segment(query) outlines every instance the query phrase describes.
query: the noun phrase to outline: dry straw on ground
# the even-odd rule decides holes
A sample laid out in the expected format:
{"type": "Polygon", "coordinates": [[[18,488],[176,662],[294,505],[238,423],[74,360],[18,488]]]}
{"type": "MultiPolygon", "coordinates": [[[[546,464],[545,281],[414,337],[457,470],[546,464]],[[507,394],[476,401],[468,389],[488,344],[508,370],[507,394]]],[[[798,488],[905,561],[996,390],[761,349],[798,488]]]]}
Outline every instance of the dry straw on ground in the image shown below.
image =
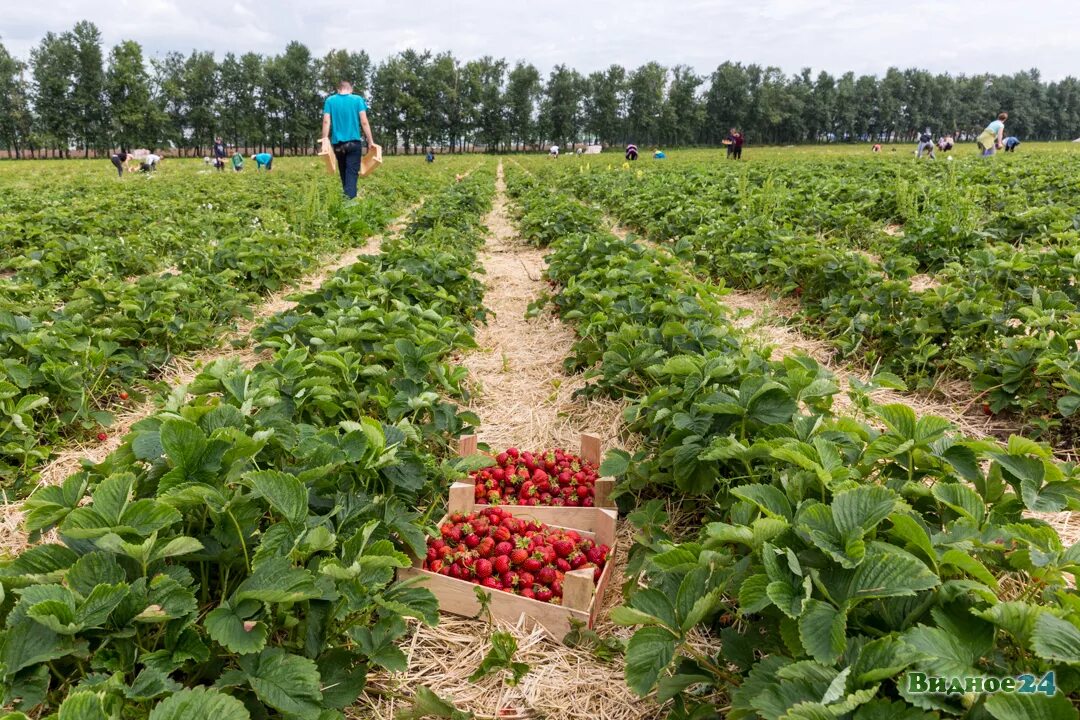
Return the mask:
{"type": "MultiPolygon", "coordinates": [[[[559,446],[576,449],[581,431],[597,432],[608,445],[621,436],[620,404],[608,401],[572,399],[572,392],[583,385],[582,377],[565,375],[561,366],[573,342],[573,332],[554,317],[525,318],[526,306],[543,291],[543,252],[522,244],[509,218],[502,170],[499,166],[495,206],[486,221],[490,237],[480,259],[486,274],[485,304],[495,315],[476,332],[479,347],[458,359],[469,371],[475,394],[470,408],[480,416],[479,438],[494,448],[516,445],[532,448],[559,446]]],[[[396,711],[405,707],[421,684],[482,718],[557,718],[569,720],[645,720],[662,715],[656,703],[635,697],[625,683],[622,657],[602,662],[590,650],[569,648],[525,623],[497,625],[517,638],[519,648],[515,660],[528,663],[532,669],[518,687],[508,689],[494,676],[472,683],[468,680],[488,650],[487,638],[491,630],[485,622],[442,614],[438,627],[418,626],[401,647],[409,658],[407,672],[371,676],[371,688],[352,711],[352,717],[390,720],[396,711]]],[[[616,627],[606,620],[609,609],[619,603],[626,549],[632,539],[625,524],[620,531],[621,554],[616,557],[597,629],[603,635],[629,638],[629,629],[616,627]]]]}

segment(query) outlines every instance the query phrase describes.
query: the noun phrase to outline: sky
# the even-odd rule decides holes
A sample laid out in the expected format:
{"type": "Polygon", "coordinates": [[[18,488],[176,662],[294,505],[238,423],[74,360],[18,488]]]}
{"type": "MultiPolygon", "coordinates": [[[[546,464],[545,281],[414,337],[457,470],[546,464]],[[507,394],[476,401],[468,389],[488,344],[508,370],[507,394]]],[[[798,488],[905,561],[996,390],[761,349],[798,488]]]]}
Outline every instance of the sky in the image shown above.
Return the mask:
{"type": "Polygon", "coordinates": [[[83,18],[97,24],[108,47],[123,39],[137,39],[151,59],[170,51],[213,50],[220,56],[229,51],[278,54],[289,40],[301,40],[318,56],[333,48],[364,49],[377,61],[405,48],[451,51],[463,61],[485,55],[531,61],[545,73],[561,62],[586,73],[617,63],[631,68],[653,59],[665,65],[688,64],[704,75],[726,60],[777,66],[792,74],[805,66],[838,74],[848,70],[881,75],[889,66],[922,68],[955,74],[1009,73],[1037,66],[1047,81],[1080,74],[1080,45],[1074,38],[1080,23],[1080,3],[1075,0],[999,0],[880,3],[872,0],[652,0],[545,0],[539,3],[516,0],[197,0],[51,0],[41,5],[23,0],[0,0],[0,41],[16,56],[25,59],[46,31],[63,32],[83,18]]]}

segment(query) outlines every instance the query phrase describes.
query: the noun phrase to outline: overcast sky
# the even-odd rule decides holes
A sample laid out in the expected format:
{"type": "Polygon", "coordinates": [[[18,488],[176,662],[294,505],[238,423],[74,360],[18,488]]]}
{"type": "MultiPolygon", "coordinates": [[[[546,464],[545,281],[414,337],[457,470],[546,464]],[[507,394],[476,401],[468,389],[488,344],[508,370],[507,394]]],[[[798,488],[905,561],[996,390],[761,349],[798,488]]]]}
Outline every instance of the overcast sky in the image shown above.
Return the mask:
{"type": "Polygon", "coordinates": [[[138,39],[150,58],[171,51],[201,50],[278,53],[290,39],[305,42],[317,56],[332,48],[365,49],[376,61],[405,48],[449,50],[462,59],[491,55],[534,62],[544,72],[562,62],[586,73],[616,63],[631,67],[653,59],[667,65],[685,62],[706,75],[724,60],[776,65],[790,73],[805,66],[834,72],[881,73],[891,65],[957,73],[1010,72],[1037,66],[1048,81],[1080,73],[1080,3],[1076,0],[889,2],[866,0],[653,0],[545,0],[539,3],[516,0],[147,0],[50,0],[46,2],[0,0],[0,39],[12,53],[24,59],[46,31],[66,31],[80,18],[96,22],[108,47],[123,39],[138,39]]]}

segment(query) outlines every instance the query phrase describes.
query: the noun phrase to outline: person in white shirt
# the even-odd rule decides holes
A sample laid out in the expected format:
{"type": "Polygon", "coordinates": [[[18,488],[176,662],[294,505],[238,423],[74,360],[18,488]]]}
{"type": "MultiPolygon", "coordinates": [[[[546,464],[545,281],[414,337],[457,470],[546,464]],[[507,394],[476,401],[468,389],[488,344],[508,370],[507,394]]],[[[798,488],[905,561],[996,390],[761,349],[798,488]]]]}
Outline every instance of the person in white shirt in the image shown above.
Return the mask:
{"type": "Polygon", "coordinates": [[[560,149],[558,145],[552,145],[550,151],[550,157],[554,159],[558,158],[560,149]]]}
{"type": "Polygon", "coordinates": [[[156,170],[161,160],[160,156],[152,152],[141,158],[141,162],[140,171],[149,173],[156,170]]]}

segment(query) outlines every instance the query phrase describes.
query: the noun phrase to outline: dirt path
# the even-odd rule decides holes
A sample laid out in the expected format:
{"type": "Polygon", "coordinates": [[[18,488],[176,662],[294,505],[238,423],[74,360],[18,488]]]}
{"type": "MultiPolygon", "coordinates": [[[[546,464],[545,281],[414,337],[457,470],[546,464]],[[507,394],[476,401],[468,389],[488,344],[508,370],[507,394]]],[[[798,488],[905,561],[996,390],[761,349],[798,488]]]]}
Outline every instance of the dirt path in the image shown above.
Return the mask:
{"type": "MultiPolygon", "coordinates": [[[[354,263],[361,256],[379,252],[383,238],[392,236],[403,230],[418,202],[401,215],[382,233],[369,237],[362,246],[347,250],[291,286],[270,296],[254,310],[252,319],[243,321],[231,332],[222,338],[218,346],[193,355],[177,358],[161,380],[172,386],[188,385],[209,363],[223,359],[237,359],[244,367],[251,367],[270,355],[268,351],[256,352],[249,336],[255,327],[274,314],[287,311],[297,304],[287,298],[293,295],[307,293],[319,287],[337,271],[354,263]]],[[[117,413],[114,425],[110,427],[107,441],[89,444],[73,443],[53,455],[52,460],[41,469],[39,485],[56,485],[78,470],[84,460],[99,463],[119,446],[133,424],[151,415],[159,406],[155,398],[151,397],[128,410],[117,413]]],[[[17,553],[27,546],[27,538],[21,527],[22,517],[21,502],[4,502],[0,507],[0,552],[17,553]]]]}
{"type": "MultiPolygon", "coordinates": [[[[497,449],[511,445],[539,449],[558,445],[577,450],[580,431],[599,433],[606,446],[619,438],[622,404],[604,400],[574,401],[571,393],[585,383],[580,375],[567,376],[561,368],[575,337],[571,329],[549,313],[526,320],[526,306],[545,290],[543,251],[522,243],[509,217],[501,163],[496,180],[497,194],[486,224],[489,230],[487,243],[479,258],[486,274],[484,304],[494,313],[488,324],[477,329],[478,348],[454,360],[468,368],[475,394],[469,407],[481,417],[479,439],[497,449]]],[[[622,658],[602,663],[587,649],[573,649],[547,639],[542,631],[502,624],[499,628],[512,633],[520,646],[515,660],[526,662],[533,668],[517,688],[505,688],[492,676],[471,684],[468,679],[490,647],[486,638],[490,630],[484,622],[445,615],[435,628],[419,627],[402,648],[408,657],[408,669],[405,673],[371,675],[372,691],[362,696],[351,717],[391,720],[421,684],[483,718],[558,718],[570,720],[646,720],[662,715],[655,703],[636,698],[626,686],[622,658]]],[[[629,633],[606,622],[607,612],[619,602],[624,553],[615,560],[617,573],[608,587],[598,625],[601,633],[628,637],[629,633]]],[[[624,527],[620,539],[625,549],[630,540],[629,529],[624,527]]]]}

